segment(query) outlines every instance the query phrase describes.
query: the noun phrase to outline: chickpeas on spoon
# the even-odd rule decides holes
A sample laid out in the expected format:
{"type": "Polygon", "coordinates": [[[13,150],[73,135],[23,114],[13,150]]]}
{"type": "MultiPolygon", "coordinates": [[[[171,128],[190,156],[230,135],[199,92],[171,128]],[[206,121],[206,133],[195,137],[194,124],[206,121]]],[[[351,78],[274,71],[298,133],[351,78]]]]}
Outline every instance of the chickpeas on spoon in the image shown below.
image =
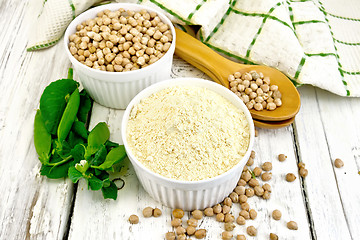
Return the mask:
{"type": "Polygon", "coordinates": [[[289,120],[297,114],[300,108],[300,97],[298,91],[289,79],[277,69],[266,66],[256,65],[250,65],[240,64],[227,59],[218,54],[201,42],[188,34],[180,30],[175,28],[176,34],[176,39],[175,54],[191,64],[204,72],[216,82],[228,88],[230,88],[228,79],[229,75],[238,72],[244,74],[253,70],[258,72],[262,72],[264,76],[268,76],[271,80],[271,83],[277,85],[282,94],[282,106],[272,111],[264,110],[260,111],[250,110],[253,118],[262,121],[267,121],[268,125],[272,122],[289,120]]]}

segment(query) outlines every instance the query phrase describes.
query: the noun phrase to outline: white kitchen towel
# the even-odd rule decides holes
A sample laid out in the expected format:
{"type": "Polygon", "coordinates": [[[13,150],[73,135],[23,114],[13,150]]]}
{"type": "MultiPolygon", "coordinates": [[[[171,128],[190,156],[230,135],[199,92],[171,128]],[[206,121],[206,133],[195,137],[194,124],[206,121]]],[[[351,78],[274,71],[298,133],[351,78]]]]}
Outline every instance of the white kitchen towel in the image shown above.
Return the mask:
{"type": "Polygon", "coordinates": [[[228,0],[184,0],[180,1],[168,0],[149,0],[129,1],[117,0],[123,2],[136,2],[154,7],[163,11],[175,22],[185,25],[201,25],[198,35],[199,39],[213,49],[235,60],[250,64],[261,64],[277,68],[289,77],[295,85],[310,84],[327,90],[342,96],[360,96],[360,0],[329,0],[325,1],[317,0],[228,0]]]}

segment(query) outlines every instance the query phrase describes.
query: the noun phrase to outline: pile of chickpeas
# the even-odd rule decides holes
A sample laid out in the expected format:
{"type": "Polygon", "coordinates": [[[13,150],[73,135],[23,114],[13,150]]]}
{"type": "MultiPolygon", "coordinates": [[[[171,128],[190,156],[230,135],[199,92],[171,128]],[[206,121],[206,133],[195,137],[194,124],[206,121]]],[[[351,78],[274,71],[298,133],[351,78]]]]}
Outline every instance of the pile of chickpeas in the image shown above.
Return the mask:
{"type": "Polygon", "coordinates": [[[121,8],[116,11],[105,10],[98,13],[96,18],[87,20],[81,24],[77,25],[75,33],[69,36],[69,49],[72,55],[79,61],[89,67],[105,71],[116,72],[122,72],[140,69],[156,62],[167,52],[171,45],[173,38],[169,25],[165,24],[155,12],[148,12],[144,9],[138,12],[127,10],[121,8]]]}
{"type": "MultiPolygon", "coordinates": [[[[272,190],[270,185],[266,183],[261,184],[257,178],[261,178],[262,182],[267,182],[272,179],[272,172],[273,167],[271,162],[265,162],[260,166],[250,169],[254,162],[256,152],[252,151],[235,189],[222,202],[202,210],[195,210],[191,212],[191,216],[186,222],[184,226],[183,219],[185,212],[181,209],[174,209],[172,212],[172,217],[171,226],[175,229],[165,234],[165,240],[186,240],[193,236],[197,239],[201,239],[205,238],[207,233],[206,229],[198,228],[199,222],[204,216],[209,217],[214,217],[216,221],[220,222],[224,224],[224,230],[221,235],[222,240],[229,240],[234,238],[233,231],[237,225],[244,226],[248,220],[253,220],[257,218],[257,211],[249,206],[248,199],[256,196],[266,200],[269,199],[272,190]],[[240,204],[240,212],[237,218],[232,213],[232,206],[236,203],[240,204]]],[[[272,220],[279,221],[283,215],[280,210],[276,209],[271,212],[272,220]]],[[[143,216],[147,218],[155,215],[155,209],[148,207],[143,210],[143,216]]],[[[246,233],[250,236],[257,236],[257,229],[251,225],[246,227],[246,233]]],[[[297,230],[299,225],[294,221],[288,221],[286,225],[289,230],[297,230]]],[[[279,240],[278,235],[274,233],[269,233],[270,240],[279,240]]],[[[239,234],[235,236],[236,240],[246,240],[245,234],[239,234]]],[[[137,218],[133,215],[129,219],[130,223],[135,224],[139,222],[137,218]]],[[[281,162],[285,161],[287,157],[285,154],[279,154],[278,159],[281,162]]],[[[298,164],[300,169],[305,168],[305,164],[298,164]]],[[[157,216],[162,215],[157,213],[157,216]]]]}
{"type": "Polygon", "coordinates": [[[282,95],[279,90],[277,85],[270,85],[270,78],[265,76],[260,71],[259,73],[254,70],[242,74],[239,72],[229,75],[228,79],[230,86],[230,90],[236,94],[245,104],[249,110],[254,109],[260,111],[266,109],[271,111],[282,105],[282,101],[281,99],[282,95]]]}

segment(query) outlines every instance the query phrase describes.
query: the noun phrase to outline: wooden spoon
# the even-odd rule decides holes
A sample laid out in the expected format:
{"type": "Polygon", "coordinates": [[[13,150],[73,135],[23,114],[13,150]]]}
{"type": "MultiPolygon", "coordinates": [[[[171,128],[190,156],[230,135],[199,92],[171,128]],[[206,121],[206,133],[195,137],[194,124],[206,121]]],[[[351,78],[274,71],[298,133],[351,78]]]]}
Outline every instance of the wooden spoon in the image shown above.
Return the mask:
{"type": "Polygon", "coordinates": [[[294,117],[298,112],[300,108],[300,97],[298,91],[289,79],[282,73],[278,70],[267,66],[240,64],[227,59],[218,54],[195,38],[184,32],[176,28],[176,39],[175,54],[204,72],[216,82],[228,88],[229,88],[228,76],[236,72],[244,73],[253,70],[261,72],[266,76],[270,77],[271,83],[272,84],[278,85],[279,89],[282,94],[282,106],[272,111],[266,110],[258,111],[254,110],[250,110],[253,118],[264,121],[283,121],[294,117]]]}
{"type": "Polygon", "coordinates": [[[280,128],[285,127],[293,123],[295,118],[296,117],[293,117],[287,120],[279,121],[262,121],[254,119],[253,120],[255,126],[260,128],[271,129],[276,129],[280,128]]]}

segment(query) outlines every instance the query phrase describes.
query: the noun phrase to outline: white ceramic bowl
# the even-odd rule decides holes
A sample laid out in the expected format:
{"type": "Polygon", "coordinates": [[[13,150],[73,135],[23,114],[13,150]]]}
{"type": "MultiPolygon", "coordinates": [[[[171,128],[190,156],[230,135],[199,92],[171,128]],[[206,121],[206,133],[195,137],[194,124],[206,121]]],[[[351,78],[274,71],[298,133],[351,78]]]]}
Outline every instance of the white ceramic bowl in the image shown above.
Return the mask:
{"type": "Polygon", "coordinates": [[[125,3],[114,3],[93,8],[79,15],[71,22],[66,31],[64,37],[64,45],[68,56],[79,79],[83,86],[94,100],[104,106],[119,109],[125,109],[128,104],[135,95],[148,86],[157,82],[170,78],[173,56],[175,48],[175,41],[176,37],[174,28],[170,20],[163,14],[149,7],[135,4],[125,3]],[[141,69],[127,72],[108,72],[94,69],[86,66],[75,59],[71,54],[68,47],[70,35],[76,32],[76,26],[86,20],[95,18],[97,13],[106,9],[113,11],[118,9],[123,8],[126,10],[131,10],[138,11],[145,8],[148,12],[156,12],[162,21],[170,26],[173,37],[171,46],[164,56],[154,63],[141,69]]]}
{"type": "Polygon", "coordinates": [[[129,104],[124,114],[121,129],[123,142],[128,156],[134,167],[137,177],[146,191],[156,200],[172,208],[181,208],[185,210],[203,209],[218,203],[231,193],[236,186],[242,171],[250,155],[254,141],[254,127],[251,115],[244,103],[233,93],[228,89],[216,83],[202,79],[192,78],[178,78],[160,82],[149,87],[140,92],[129,104]],[[218,176],[209,179],[197,181],[183,181],[167,178],[151,171],[135,158],[128,144],[127,137],[127,128],[129,116],[133,106],[139,103],[141,99],[148,97],[154,93],[166,88],[174,86],[189,86],[202,87],[214,91],[228,100],[244,112],[250,127],[250,140],[248,149],[242,160],[230,170],[218,176]]]}

